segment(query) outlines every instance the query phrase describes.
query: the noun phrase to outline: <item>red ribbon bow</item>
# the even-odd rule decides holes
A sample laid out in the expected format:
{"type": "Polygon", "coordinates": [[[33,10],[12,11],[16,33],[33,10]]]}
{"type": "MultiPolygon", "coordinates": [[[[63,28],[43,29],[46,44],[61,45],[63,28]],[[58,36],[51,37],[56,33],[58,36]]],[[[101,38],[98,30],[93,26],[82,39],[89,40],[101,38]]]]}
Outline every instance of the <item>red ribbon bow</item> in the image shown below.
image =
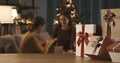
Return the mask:
{"type": "Polygon", "coordinates": [[[88,33],[85,33],[85,25],[82,25],[82,32],[79,32],[78,35],[79,37],[77,43],[79,47],[81,43],[81,57],[84,57],[84,42],[85,42],[87,46],[89,41],[88,38],[88,33]]]}

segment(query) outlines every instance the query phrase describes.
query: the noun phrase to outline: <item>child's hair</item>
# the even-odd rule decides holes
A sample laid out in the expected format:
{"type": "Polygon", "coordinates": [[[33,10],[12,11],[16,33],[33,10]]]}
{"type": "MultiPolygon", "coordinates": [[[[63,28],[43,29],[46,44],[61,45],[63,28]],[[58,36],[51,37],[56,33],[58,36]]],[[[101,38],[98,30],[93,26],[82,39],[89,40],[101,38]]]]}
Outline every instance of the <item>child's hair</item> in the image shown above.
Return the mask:
{"type": "Polygon", "coordinates": [[[32,32],[33,31],[40,26],[42,26],[47,23],[45,21],[41,16],[38,16],[34,17],[32,21],[34,22],[30,25],[28,25],[27,30],[32,32]]]}

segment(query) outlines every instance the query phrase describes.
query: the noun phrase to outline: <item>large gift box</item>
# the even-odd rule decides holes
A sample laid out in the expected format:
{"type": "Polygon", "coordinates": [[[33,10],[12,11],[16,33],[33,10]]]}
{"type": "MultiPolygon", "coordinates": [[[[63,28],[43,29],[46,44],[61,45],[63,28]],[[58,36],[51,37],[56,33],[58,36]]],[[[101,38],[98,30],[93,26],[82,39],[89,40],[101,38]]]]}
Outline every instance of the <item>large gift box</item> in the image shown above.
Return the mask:
{"type": "Polygon", "coordinates": [[[113,62],[120,62],[120,42],[114,42],[114,43],[107,47],[107,49],[109,52],[111,58],[113,62]]]}
{"type": "Polygon", "coordinates": [[[102,9],[101,12],[101,23],[103,36],[106,36],[107,32],[107,21],[108,23],[107,19],[109,18],[109,25],[111,28],[111,38],[114,39],[119,37],[120,35],[119,31],[120,32],[119,26],[120,28],[120,9],[102,9]]]}
{"type": "Polygon", "coordinates": [[[86,46],[85,54],[96,55],[98,55],[100,51],[102,45],[105,38],[104,36],[93,36],[89,37],[89,42],[87,48],[86,46]]]}
{"type": "Polygon", "coordinates": [[[94,35],[92,34],[96,32],[96,25],[92,24],[84,24],[86,25],[82,24],[80,25],[76,25],[76,56],[79,56],[84,57],[86,55],[84,53],[87,45],[89,41],[88,38],[88,37],[94,35]]]}

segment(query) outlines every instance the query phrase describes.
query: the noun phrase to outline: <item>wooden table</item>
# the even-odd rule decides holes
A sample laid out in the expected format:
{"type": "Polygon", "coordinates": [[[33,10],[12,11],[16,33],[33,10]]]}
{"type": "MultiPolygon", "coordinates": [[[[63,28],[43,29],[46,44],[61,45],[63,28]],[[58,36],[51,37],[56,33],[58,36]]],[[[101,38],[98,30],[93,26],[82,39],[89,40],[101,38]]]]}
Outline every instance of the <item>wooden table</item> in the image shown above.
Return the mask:
{"type": "Polygon", "coordinates": [[[73,54],[68,54],[64,53],[66,54],[0,54],[0,63],[113,63],[110,61],[104,61],[96,60],[88,58],[77,57],[73,54]]]}

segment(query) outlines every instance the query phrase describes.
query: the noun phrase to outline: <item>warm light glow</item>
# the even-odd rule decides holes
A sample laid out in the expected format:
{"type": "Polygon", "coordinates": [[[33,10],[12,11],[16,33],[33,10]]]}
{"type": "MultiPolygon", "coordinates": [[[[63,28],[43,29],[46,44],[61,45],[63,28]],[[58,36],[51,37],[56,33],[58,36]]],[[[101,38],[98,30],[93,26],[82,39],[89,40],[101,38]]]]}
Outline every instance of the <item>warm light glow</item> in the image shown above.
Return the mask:
{"type": "Polygon", "coordinates": [[[60,8],[56,8],[57,12],[59,9],[60,8]]]}
{"type": "Polygon", "coordinates": [[[16,9],[12,9],[12,19],[14,19],[18,17],[18,14],[16,9]]]}
{"type": "Polygon", "coordinates": [[[58,24],[60,22],[56,21],[55,20],[55,24],[58,24]]]}
{"type": "Polygon", "coordinates": [[[67,7],[70,7],[71,5],[72,4],[68,4],[67,7]]]}
{"type": "Polygon", "coordinates": [[[53,25],[55,25],[59,23],[57,19],[55,19],[53,25]]]}
{"type": "Polygon", "coordinates": [[[12,16],[11,17],[12,7],[10,6],[0,6],[0,22],[3,23],[13,23],[12,16]]]}
{"type": "Polygon", "coordinates": [[[57,16],[61,15],[59,14],[61,13],[57,14],[57,16]]]}
{"type": "Polygon", "coordinates": [[[73,11],[71,11],[71,13],[76,13],[73,11]]]}
{"type": "Polygon", "coordinates": [[[17,15],[17,10],[12,8],[16,6],[6,6],[8,5],[5,6],[1,5],[0,8],[0,22],[3,23],[13,23],[13,21],[16,17],[17,19],[18,13],[17,15]]]}
{"type": "Polygon", "coordinates": [[[71,4],[72,2],[72,0],[65,0],[71,4]]]}

